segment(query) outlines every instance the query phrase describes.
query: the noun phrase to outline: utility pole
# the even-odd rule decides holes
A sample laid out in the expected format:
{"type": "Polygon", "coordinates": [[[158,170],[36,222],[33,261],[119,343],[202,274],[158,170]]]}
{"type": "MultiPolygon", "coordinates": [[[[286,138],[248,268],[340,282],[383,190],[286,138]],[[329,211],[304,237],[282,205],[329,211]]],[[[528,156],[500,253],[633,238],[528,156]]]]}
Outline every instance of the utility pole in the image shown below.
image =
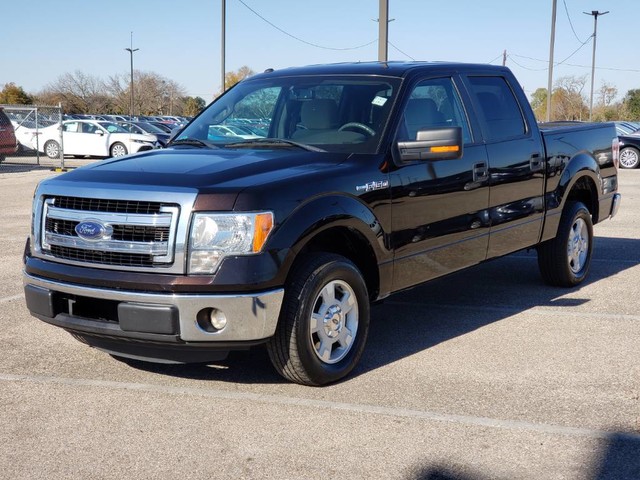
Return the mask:
{"type": "Polygon", "coordinates": [[[503,60],[502,65],[505,66],[506,66],[507,54],[506,48],[503,52],[503,60]]]}
{"type": "Polygon", "coordinates": [[[133,49],[133,42],[132,40],[133,32],[131,32],[131,41],[130,48],[126,48],[124,49],[130,53],[130,117],[133,117],[134,113],[134,74],[133,57],[133,53],[139,50],[139,48],[133,49]]]}
{"type": "Polygon", "coordinates": [[[221,14],[221,88],[222,94],[226,90],[225,69],[225,54],[226,22],[226,0],[221,0],[222,7],[221,14]]]}
{"type": "Polygon", "coordinates": [[[550,47],[548,75],[547,103],[546,114],[546,121],[549,122],[550,121],[551,109],[552,85],[553,79],[553,60],[554,54],[555,32],[556,18],[557,4],[557,0],[552,0],[552,13],[550,47]]]}
{"type": "Polygon", "coordinates": [[[378,55],[378,61],[383,62],[387,62],[388,58],[388,22],[389,24],[388,15],[388,0],[379,0],[379,16],[378,20],[379,26],[378,55]]]}
{"type": "Polygon", "coordinates": [[[589,121],[592,121],[593,103],[594,84],[595,66],[596,45],[597,23],[598,16],[607,14],[610,11],[603,12],[595,11],[590,12],[582,12],[585,14],[594,16],[594,23],[593,44],[592,61],[591,84],[590,100],[589,117],[589,121]]]}

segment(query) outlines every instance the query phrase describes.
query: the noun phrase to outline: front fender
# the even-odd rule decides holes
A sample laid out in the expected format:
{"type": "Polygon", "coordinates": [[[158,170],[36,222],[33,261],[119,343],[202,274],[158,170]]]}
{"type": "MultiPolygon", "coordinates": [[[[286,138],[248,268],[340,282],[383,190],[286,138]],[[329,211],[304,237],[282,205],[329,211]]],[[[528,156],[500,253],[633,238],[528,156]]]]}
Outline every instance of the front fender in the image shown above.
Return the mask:
{"type": "Polygon", "coordinates": [[[311,199],[298,207],[279,225],[267,242],[266,248],[278,256],[281,263],[281,274],[287,275],[297,255],[320,234],[332,228],[340,227],[345,228],[356,234],[367,242],[376,258],[377,265],[390,262],[393,257],[385,245],[385,233],[383,227],[383,223],[368,206],[355,197],[339,194],[332,194],[311,199]]]}

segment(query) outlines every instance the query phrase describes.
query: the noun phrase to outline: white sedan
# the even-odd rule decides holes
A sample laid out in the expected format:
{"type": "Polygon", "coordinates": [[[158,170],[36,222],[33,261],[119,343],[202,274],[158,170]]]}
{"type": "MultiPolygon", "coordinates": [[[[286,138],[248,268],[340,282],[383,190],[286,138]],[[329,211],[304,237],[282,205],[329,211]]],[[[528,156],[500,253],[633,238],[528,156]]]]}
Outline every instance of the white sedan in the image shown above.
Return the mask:
{"type": "MultiPolygon", "coordinates": [[[[105,121],[83,120],[68,120],[62,122],[62,137],[64,154],[76,156],[115,157],[161,147],[156,136],[150,135],[134,134],[127,131],[115,123],[105,121]]],[[[40,149],[50,158],[59,158],[61,147],[59,125],[54,125],[41,130],[40,149]]]]}

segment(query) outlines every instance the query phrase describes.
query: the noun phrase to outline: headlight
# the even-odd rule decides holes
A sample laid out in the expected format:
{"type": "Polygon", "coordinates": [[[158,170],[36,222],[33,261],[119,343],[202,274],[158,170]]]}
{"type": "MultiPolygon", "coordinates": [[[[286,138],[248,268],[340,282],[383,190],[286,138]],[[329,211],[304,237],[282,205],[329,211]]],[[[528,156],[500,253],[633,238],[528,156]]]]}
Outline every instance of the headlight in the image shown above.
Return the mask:
{"type": "Polygon", "coordinates": [[[215,272],[223,258],[230,255],[248,255],[260,252],[273,226],[273,214],[269,212],[261,212],[257,213],[197,213],[193,215],[189,243],[189,274],[211,274],[215,272]]]}
{"type": "Polygon", "coordinates": [[[144,144],[151,143],[150,141],[137,139],[131,139],[132,142],[136,143],[140,143],[144,144]]]}

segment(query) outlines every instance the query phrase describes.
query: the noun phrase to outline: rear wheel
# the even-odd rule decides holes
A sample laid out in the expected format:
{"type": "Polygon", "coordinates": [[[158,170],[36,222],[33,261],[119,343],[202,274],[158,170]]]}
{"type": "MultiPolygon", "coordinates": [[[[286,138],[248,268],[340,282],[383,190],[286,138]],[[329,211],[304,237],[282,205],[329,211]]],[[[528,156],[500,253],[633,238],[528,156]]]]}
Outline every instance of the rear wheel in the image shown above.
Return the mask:
{"type": "Polygon", "coordinates": [[[348,375],[356,365],[363,353],[369,326],[369,300],[364,279],[354,264],[342,256],[324,253],[312,254],[292,272],[291,279],[288,283],[276,333],[267,345],[269,356],[276,370],[286,379],[303,385],[318,386],[334,382],[348,375]]]}
{"type": "Polygon", "coordinates": [[[591,216],[587,208],[580,202],[567,202],[562,214],[556,237],[538,246],[538,262],[540,271],[544,280],[550,285],[570,287],[580,284],[586,277],[589,270],[593,247],[593,229],[591,216]]]}
{"type": "Polygon", "coordinates": [[[113,157],[117,157],[126,155],[128,153],[125,145],[119,142],[116,142],[111,146],[110,151],[110,155],[113,157]]]}
{"type": "Polygon", "coordinates": [[[633,147],[626,147],[620,150],[619,161],[621,167],[627,169],[632,169],[637,168],[640,164],[640,151],[633,147]]]}
{"type": "Polygon", "coordinates": [[[48,157],[52,159],[56,159],[60,157],[60,146],[57,141],[52,140],[48,140],[44,145],[44,151],[47,156],[48,157]]]}

